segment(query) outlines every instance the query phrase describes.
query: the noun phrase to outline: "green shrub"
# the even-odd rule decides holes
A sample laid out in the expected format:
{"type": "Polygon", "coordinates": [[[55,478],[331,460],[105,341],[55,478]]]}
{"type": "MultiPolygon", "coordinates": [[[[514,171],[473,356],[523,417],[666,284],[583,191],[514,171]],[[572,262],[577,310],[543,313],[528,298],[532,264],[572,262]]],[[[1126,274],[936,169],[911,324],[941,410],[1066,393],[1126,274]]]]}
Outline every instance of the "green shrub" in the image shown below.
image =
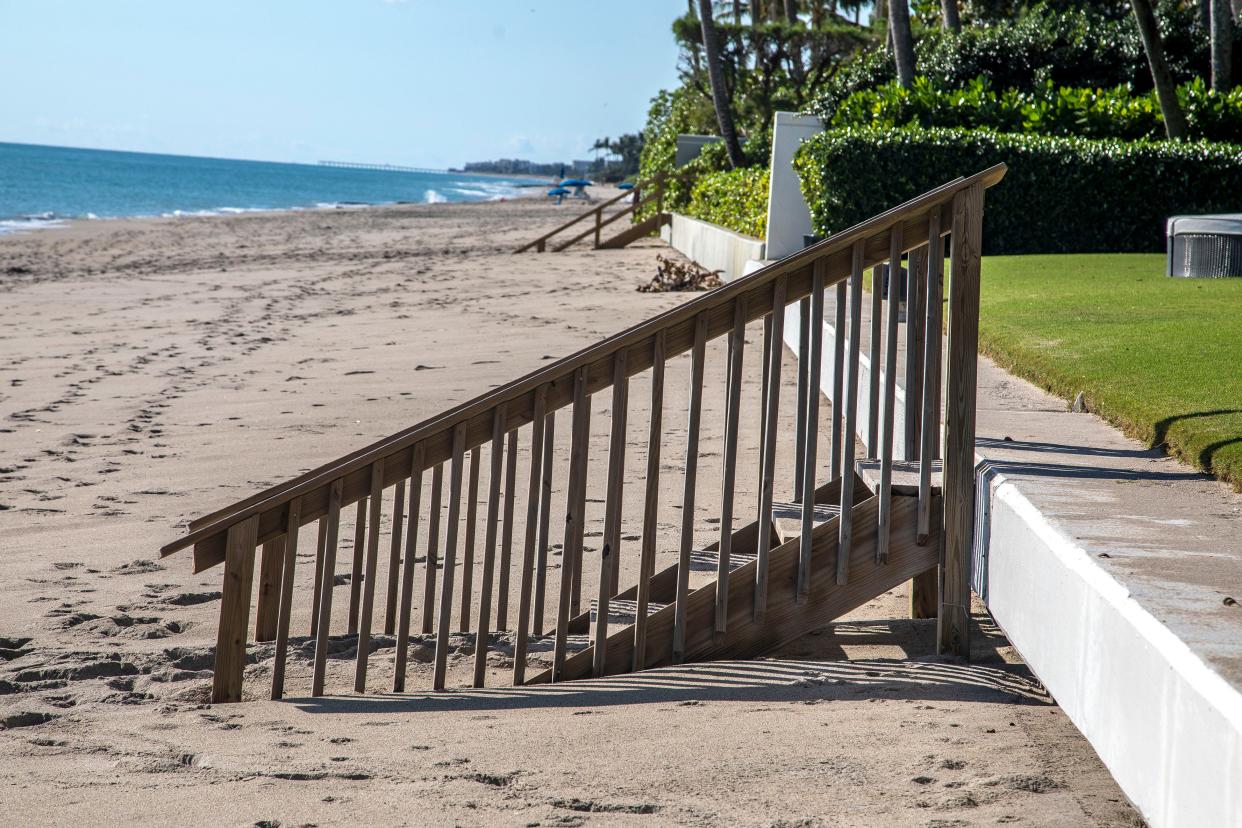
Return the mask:
{"type": "MultiPolygon", "coordinates": [[[[935,29],[923,30],[916,44],[917,68],[939,89],[962,89],[979,76],[987,77],[993,88],[1031,91],[1043,85],[1106,88],[1128,85],[1141,92],[1151,90],[1151,77],[1133,16],[1110,16],[1086,9],[1075,12],[1039,5],[1014,21],[988,26],[966,26],[958,33],[935,29]]],[[[1159,15],[1170,69],[1180,83],[1206,73],[1208,38],[1197,21],[1194,5],[1165,0],[1159,3],[1159,15]]],[[[855,92],[881,86],[896,78],[892,57],[882,45],[862,52],[842,66],[809,110],[829,121],[838,107],[855,92]]],[[[1235,57],[1242,50],[1235,26],[1235,57]]]]}
{"type": "Polygon", "coordinates": [[[757,238],[765,238],[769,185],[769,170],[765,167],[749,167],[708,173],[698,178],[694,185],[686,211],[688,215],[723,226],[741,234],[757,238]]]}
{"type": "Polygon", "coordinates": [[[931,129],[851,129],[827,131],[804,143],[794,160],[817,233],[836,232],[959,176],[970,175],[1002,161],[1010,166],[1005,180],[987,194],[984,224],[984,253],[1151,252],[1163,250],[1165,221],[1169,215],[1237,210],[1237,194],[1242,191],[1242,145],[1200,142],[1089,140],[935,128],[931,129]]]}
{"type": "MultiPolygon", "coordinates": [[[[673,171],[676,152],[676,139],[678,134],[695,134],[714,133],[714,114],[708,101],[704,110],[704,101],[686,86],[671,91],[661,90],[652,100],[644,132],[645,141],[640,160],[639,181],[649,181],[673,171]]],[[[691,186],[686,179],[670,179],[666,185],[664,200],[665,209],[683,210],[689,199],[691,186]]],[[[655,204],[650,204],[640,212],[643,218],[655,211],[655,204]]]]}
{"type": "MultiPolygon", "coordinates": [[[[1102,138],[1163,138],[1165,133],[1160,107],[1154,93],[1134,94],[1126,85],[1108,89],[1054,87],[1050,81],[1028,92],[1014,90],[996,91],[986,78],[976,78],[963,89],[947,90],[936,86],[931,80],[921,75],[908,90],[893,82],[874,89],[855,92],[835,110],[829,122],[831,128],[912,126],[963,128],[989,128],[997,131],[1102,138]]],[[[1242,138],[1242,87],[1223,94],[1208,89],[1200,78],[1181,86],[1177,92],[1188,123],[1190,137],[1217,140],[1237,140],[1242,138]]]]}

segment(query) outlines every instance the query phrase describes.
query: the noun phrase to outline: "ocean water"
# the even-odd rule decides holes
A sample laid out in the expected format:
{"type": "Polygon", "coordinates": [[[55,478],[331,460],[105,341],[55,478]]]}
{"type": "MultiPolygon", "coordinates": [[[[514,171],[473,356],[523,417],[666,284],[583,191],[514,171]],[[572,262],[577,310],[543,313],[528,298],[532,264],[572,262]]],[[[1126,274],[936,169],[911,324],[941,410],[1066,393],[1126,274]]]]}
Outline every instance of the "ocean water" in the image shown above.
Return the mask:
{"type": "Polygon", "coordinates": [[[0,142],[0,233],[55,226],[68,219],[99,219],[140,216],[205,215],[280,209],[301,209],[353,204],[428,203],[497,200],[518,195],[528,180],[449,173],[419,173],[113,151],[56,147],[0,142]]]}

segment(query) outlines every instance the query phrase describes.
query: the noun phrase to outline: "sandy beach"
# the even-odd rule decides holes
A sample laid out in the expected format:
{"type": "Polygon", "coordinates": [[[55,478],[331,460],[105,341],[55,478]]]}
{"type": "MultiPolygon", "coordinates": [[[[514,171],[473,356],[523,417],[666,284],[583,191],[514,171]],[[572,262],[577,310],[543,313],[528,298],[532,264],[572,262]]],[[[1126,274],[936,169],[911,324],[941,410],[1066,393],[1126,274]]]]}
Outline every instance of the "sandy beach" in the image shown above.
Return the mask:
{"type": "MultiPolygon", "coordinates": [[[[251,645],[245,703],[207,705],[220,592],[220,569],[193,576],[187,552],[159,561],[158,550],[200,516],[447,409],[683,301],[691,294],[637,293],[669,248],[651,239],[622,250],[512,256],[509,250],[566,220],[574,206],[521,199],[504,203],[401,206],[196,218],[82,222],[60,229],[0,238],[0,560],[0,796],[7,824],[46,825],[107,821],[176,825],[378,825],[1127,826],[1142,824],[1092,750],[978,606],[971,665],[934,655],[934,621],[910,621],[904,587],[763,660],[693,665],[546,688],[511,689],[504,640],[489,657],[489,690],[466,690],[473,643],[461,634],[445,693],[431,694],[427,641],[415,635],[408,694],[392,694],[392,637],[376,636],[368,694],[350,693],[354,650],[333,652],[326,698],[310,698],[309,607],[295,606],[286,701],[267,701],[272,645],[251,645]]],[[[717,532],[724,411],[723,342],[709,349],[699,483],[702,542],[717,532]]],[[[631,393],[625,528],[641,525],[648,387],[636,378],[631,393]]],[[[754,503],[758,462],[755,428],[744,428],[739,458],[738,502],[754,503]]],[[[684,433],[685,357],[671,362],[664,414],[684,433]]],[[[674,442],[663,460],[662,499],[679,502],[682,444],[674,442]]],[[[747,359],[744,406],[759,420],[760,360],[747,359]]],[[[660,522],[659,568],[676,561],[677,523],[660,522]]],[[[296,583],[309,591],[315,530],[306,527],[296,583]]],[[[792,429],[793,359],[786,354],[782,414],[792,429]]],[[[569,448],[568,412],[562,411],[554,450],[563,463],[569,448]]],[[[603,504],[590,502],[587,544],[597,543],[603,504]]],[[[592,458],[606,457],[609,434],[600,426],[592,432],[592,458]]],[[[638,560],[623,549],[622,584],[632,584],[638,560]]],[[[348,572],[351,531],[345,522],[339,572],[348,572]]],[[[552,526],[560,519],[563,478],[554,485],[552,526]]],[[[792,483],[792,458],[781,456],[777,476],[792,483]]],[[[603,480],[605,462],[592,461],[591,480],[603,480]]]]}

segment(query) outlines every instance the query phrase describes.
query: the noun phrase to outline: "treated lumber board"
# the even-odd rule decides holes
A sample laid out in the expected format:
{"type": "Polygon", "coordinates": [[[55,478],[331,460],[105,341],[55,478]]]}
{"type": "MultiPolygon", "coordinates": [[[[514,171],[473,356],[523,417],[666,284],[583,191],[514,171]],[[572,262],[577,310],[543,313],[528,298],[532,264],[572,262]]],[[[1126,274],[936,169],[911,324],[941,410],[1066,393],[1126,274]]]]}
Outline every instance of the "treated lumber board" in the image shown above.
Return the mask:
{"type": "Polygon", "coordinates": [[[300,499],[295,499],[290,503],[288,516],[289,530],[282,550],[283,554],[275,655],[273,669],[271,699],[276,700],[282,699],[283,695],[295,571],[300,522],[300,499]]]}
{"type": "Polygon", "coordinates": [[[794,501],[801,502],[804,478],[803,470],[806,451],[809,365],[810,359],[811,301],[809,297],[798,301],[799,317],[799,333],[796,366],[796,425],[794,458],[795,462],[794,475],[794,501]]]}
{"type": "Polygon", "coordinates": [[[691,353],[691,370],[687,424],[687,444],[684,466],[682,521],[679,549],[679,562],[676,568],[675,592],[673,596],[675,618],[674,641],[674,659],[679,659],[684,647],[686,597],[688,593],[688,576],[693,547],[697,473],[699,457],[699,441],[705,360],[705,346],[707,326],[707,316],[701,315],[696,318],[694,343],[691,353]]]}
{"type": "Polygon", "coordinates": [[[461,506],[461,492],[465,446],[465,429],[462,424],[455,429],[453,454],[450,462],[449,503],[440,601],[434,658],[432,689],[439,691],[445,688],[456,564],[456,558],[461,506]]]}
{"type": "Polygon", "coordinates": [[[229,529],[213,677],[212,703],[237,702],[241,700],[243,674],[246,658],[247,635],[258,522],[257,517],[253,516],[229,529]]]}
{"type": "Polygon", "coordinates": [[[428,544],[425,559],[425,573],[421,629],[423,634],[432,634],[435,615],[435,601],[440,535],[440,528],[442,505],[443,475],[443,464],[437,464],[434,468],[432,476],[428,532],[428,544]]]}
{"type": "MultiPolygon", "coordinates": [[[[767,367],[768,379],[766,385],[762,429],[762,447],[758,520],[760,524],[771,523],[777,431],[778,427],[782,356],[787,280],[782,276],[775,284],[770,329],[766,340],[770,343],[767,367]]],[[[765,610],[768,585],[768,559],[771,546],[771,533],[760,533],[758,538],[754,606],[757,621],[762,621],[765,610]]]]}
{"type": "Polygon", "coordinates": [[[354,635],[358,629],[358,616],[360,605],[366,540],[367,518],[367,499],[363,498],[356,501],[356,511],[352,565],[350,587],[350,600],[348,614],[347,632],[354,635]]]}
{"type": "Polygon", "coordinates": [[[621,519],[624,497],[624,464],[626,448],[628,417],[628,380],[625,372],[624,351],[617,355],[612,401],[610,442],[605,497],[605,520],[600,553],[600,568],[596,620],[593,639],[596,643],[597,662],[601,671],[607,642],[609,619],[609,597],[616,591],[620,551],[621,519]]]}
{"type": "Polygon", "coordinates": [[[402,573],[401,604],[397,630],[393,692],[404,692],[410,626],[412,622],[412,604],[414,587],[415,564],[420,520],[423,472],[421,464],[422,445],[416,445],[413,450],[408,497],[409,528],[405,541],[405,559],[402,573]]]}
{"type": "Polygon", "coordinates": [[[469,632],[473,589],[473,577],[475,553],[477,512],[480,477],[481,447],[474,447],[470,454],[470,470],[467,488],[466,515],[463,549],[461,600],[459,632],[469,632]]]}
{"type": "Polygon", "coordinates": [[[897,339],[900,296],[900,280],[902,239],[898,227],[891,233],[890,264],[890,277],[888,286],[884,362],[883,412],[879,452],[880,468],[880,484],[876,493],[879,499],[878,510],[878,530],[876,552],[878,565],[887,562],[892,515],[891,510],[895,416],[894,410],[896,390],[897,339]]]}
{"type": "Polygon", "coordinates": [[[876,457],[879,438],[880,408],[880,389],[882,355],[883,305],[884,265],[878,265],[872,269],[871,307],[870,314],[870,339],[868,353],[871,369],[869,373],[869,384],[868,431],[865,445],[868,457],[876,457]]]}
{"type": "Polygon", "coordinates": [[[326,538],[320,598],[318,623],[314,656],[312,688],[312,696],[323,696],[325,682],[327,649],[330,632],[332,601],[335,577],[336,559],[338,542],[341,504],[341,481],[337,481],[330,487],[328,510],[326,517],[326,538]]]}
{"type": "Polygon", "coordinates": [[[372,489],[369,498],[369,531],[367,539],[364,586],[356,649],[355,682],[355,692],[364,693],[368,667],[374,605],[380,530],[383,500],[383,461],[379,460],[372,468],[372,489]]]}
{"type": "MultiPolygon", "coordinates": [[[[921,439],[920,456],[924,458],[939,458],[940,431],[940,408],[942,325],[942,303],[941,280],[943,266],[942,243],[932,244],[936,249],[928,256],[926,314],[923,351],[923,394],[920,401],[921,421],[921,439]]],[[[921,471],[919,481],[919,498],[918,537],[925,543],[930,531],[930,514],[931,470],[928,466],[921,471]]],[[[939,238],[940,216],[938,210],[929,216],[929,237],[939,238]]],[[[919,597],[920,610],[930,601],[937,600],[934,594],[929,598],[919,597]]]]}
{"type": "Polygon", "coordinates": [[[397,482],[394,493],[394,502],[390,544],[384,627],[385,636],[394,634],[398,607],[398,591],[401,573],[401,552],[405,515],[406,481],[403,479],[397,482]]]}
{"type": "Polygon", "coordinates": [[[500,406],[496,413],[490,453],[489,492],[484,538],[483,560],[480,590],[479,614],[476,627],[473,686],[478,688],[485,686],[486,670],[486,660],[490,636],[492,594],[498,523],[503,471],[504,427],[504,407],[500,406]]]}
{"type": "Polygon", "coordinates": [[[975,438],[980,259],[984,188],[977,184],[955,195],[953,205],[951,262],[947,356],[946,425],[946,443],[943,467],[945,512],[938,634],[938,650],[969,658],[970,571],[975,509],[975,438]]]}
{"type": "Polygon", "coordinates": [[[843,476],[842,456],[844,441],[853,441],[853,435],[846,435],[844,431],[844,415],[845,403],[843,394],[846,339],[847,288],[844,281],[838,281],[835,286],[834,321],[835,326],[832,385],[830,403],[830,480],[843,476]]]}
{"type": "Polygon", "coordinates": [[[647,236],[661,227],[671,222],[672,214],[664,212],[658,212],[635,223],[600,243],[597,249],[621,249],[636,240],[647,236]]]}
{"type": "Polygon", "coordinates": [[[1003,163],[968,178],[948,183],[747,276],[730,283],[444,413],[191,522],[190,532],[160,549],[163,556],[194,545],[196,572],[221,563],[226,527],[254,512],[260,513],[259,542],[280,533],[288,501],[295,495],[303,495],[303,523],[318,518],[326,508],[329,482],[341,477],[346,504],[362,496],[367,481],[361,471],[380,456],[399,465],[415,442],[427,442],[425,462],[432,466],[448,458],[450,433],[461,420],[468,423],[467,443],[472,446],[484,441],[490,428],[490,412],[500,400],[511,404],[510,429],[529,422],[534,387],[549,385],[548,406],[551,411],[568,404],[573,374],[585,365],[592,376],[591,392],[606,385],[608,376],[599,372],[619,348],[629,348],[632,375],[648,368],[652,334],[659,329],[668,331],[667,352],[671,358],[691,348],[694,317],[706,311],[710,316],[709,339],[728,330],[729,317],[721,311],[744,295],[750,319],[758,319],[765,311],[764,294],[770,299],[771,283],[780,274],[789,276],[791,301],[809,293],[811,262],[824,257],[829,264],[830,279],[835,282],[848,277],[852,246],[860,239],[866,247],[865,264],[869,266],[887,258],[888,231],[900,221],[909,249],[926,242],[926,215],[930,209],[949,217],[955,193],[977,182],[990,187],[1005,175],[1003,163]]]}
{"type": "Polygon", "coordinates": [[[508,610],[512,561],[512,551],[516,494],[516,470],[518,438],[517,430],[508,432],[502,527],[501,551],[499,566],[497,609],[497,629],[503,631],[508,629],[508,610]]]}
{"type": "MultiPolygon", "coordinates": [[[[920,477],[925,467],[921,461],[893,460],[888,488],[893,494],[918,497],[920,493],[920,477]]],[[[880,461],[871,459],[855,461],[855,470],[871,494],[878,494],[883,487],[880,461]]],[[[941,477],[942,460],[928,461],[926,468],[930,493],[937,495],[942,494],[941,477]]]]}
{"type": "Polygon", "coordinates": [[[921,456],[921,402],[922,398],[924,333],[927,297],[927,282],[926,277],[929,254],[928,245],[909,251],[907,289],[905,382],[903,386],[906,402],[904,409],[904,443],[901,458],[907,460],[918,460],[921,456]]]}
{"type": "MultiPolygon", "coordinates": [[[[894,518],[897,525],[910,527],[893,540],[888,565],[878,565],[875,561],[877,502],[873,497],[858,504],[859,530],[853,538],[849,584],[836,584],[832,562],[838,552],[836,519],[814,529],[815,564],[808,601],[797,601],[798,540],[782,544],[771,553],[769,607],[763,623],[753,622],[754,561],[732,571],[728,581],[730,616],[727,630],[722,636],[714,631],[715,581],[690,594],[686,662],[757,657],[822,627],[934,565],[939,553],[938,545],[919,546],[913,542],[917,499],[897,496],[894,500],[894,518]]],[[[672,663],[672,606],[652,614],[648,620],[648,652],[644,670],[672,663]]],[[[630,672],[632,663],[632,637],[625,628],[609,638],[605,676],[630,672]]],[[[566,661],[562,673],[564,681],[592,677],[594,648],[587,648],[566,661]]],[[[531,678],[530,684],[545,683],[551,678],[548,671],[531,678]]]]}
{"type": "MultiPolygon", "coordinates": [[[[311,616],[309,635],[314,637],[318,628],[319,605],[324,565],[324,554],[327,541],[327,514],[318,518],[314,581],[313,586],[311,616]]],[[[302,501],[299,497],[299,510],[302,501]]]]}
{"type": "MultiPolygon", "coordinates": [[[[799,489],[803,492],[815,491],[818,457],[820,382],[822,358],[825,279],[822,266],[816,264],[808,317],[807,366],[807,383],[812,392],[807,395],[803,417],[806,423],[800,462],[801,479],[799,489]]],[[[809,594],[813,558],[812,533],[815,523],[816,497],[802,498],[802,506],[797,593],[798,600],[805,600],[809,594]]]]}
{"type": "MultiPolygon", "coordinates": [[[[530,611],[532,600],[532,573],[537,537],[537,523],[539,503],[539,492],[542,480],[542,452],[545,391],[541,390],[536,395],[534,416],[531,425],[532,434],[524,545],[519,582],[519,605],[514,652],[513,685],[518,686],[524,682],[525,674],[530,611]]],[[[585,491],[585,480],[580,484],[585,491]]]]}
{"type": "Polygon", "coordinates": [[[260,557],[260,572],[256,602],[255,641],[260,642],[273,641],[277,635],[281,581],[281,572],[284,558],[285,536],[282,535],[262,545],[260,557]]]}
{"type": "Polygon", "coordinates": [[[642,662],[645,650],[646,618],[650,601],[650,581],[654,571],[658,525],[660,470],[662,442],[663,392],[665,365],[663,350],[664,334],[656,334],[656,356],[652,371],[648,441],[648,447],[638,583],[636,587],[636,614],[634,626],[634,649],[636,662],[642,662]]]}
{"type": "Polygon", "coordinates": [[[543,456],[542,464],[543,472],[540,494],[539,519],[535,573],[534,599],[531,624],[531,635],[542,636],[545,613],[547,570],[547,562],[549,550],[550,512],[554,464],[555,412],[551,412],[544,417],[543,456]]]}
{"type": "MultiPolygon", "coordinates": [[[[745,343],[746,315],[743,304],[739,302],[735,304],[734,325],[729,342],[729,360],[727,374],[727,393],[724,444],[722,455],[722,481],[719,536],[718,578],[726,577],[729,571],[735,492],[737,443],[741,414],[740,405],[745,343]]],[[[716,613],[717,632],[723,632],[727,621],[727,593],[722,593],[718,598],[716,613]]]]}
{"type": "MultiPolygon", "coordinates": [[[[859,386],[859,362],[861,310],[862,301],[861,288],[864,259],[863,243],[855,244],[853,252],[853,272],[850,278],[849,293],[849,340],[846,361],[847,380],[844,387],[845,405],[843,424],[843,442],[842,469],[847,470],[854,468],[858,394],[859,386]]],[[[853,490],[846,486],[842,491],[838,542],[842,550],[836,561],[836,577],[838,584],[843,585],[848,582],[852,538],[855,520],[853,514],[853,490]]]]}
{"type": "MultiPolygon", "coordinates": [[[[574,561],[580,553],[582,544],[586,477],[588,456],[591,403],[587,390],[587,373],[583,368],[576,376],[572,418],[569,472],[566,490],[565,525],[556,630],[554,642],[553,671],[555,676],[557,666],[565,660],[571,608],[574,561]]],[[[520,683],[515,676],[515,685],[520,683]]],[[[518,662],[515,656],[515,669],[518,662]]]]}

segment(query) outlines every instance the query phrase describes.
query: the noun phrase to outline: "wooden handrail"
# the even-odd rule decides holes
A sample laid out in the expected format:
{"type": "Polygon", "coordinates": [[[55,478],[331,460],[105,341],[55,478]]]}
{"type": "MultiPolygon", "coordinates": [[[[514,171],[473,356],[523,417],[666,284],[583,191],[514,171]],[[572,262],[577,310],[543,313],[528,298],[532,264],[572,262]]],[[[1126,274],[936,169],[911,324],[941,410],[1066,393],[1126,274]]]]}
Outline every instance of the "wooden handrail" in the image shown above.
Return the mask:
{"type": "MultiPolygon", "coordinates": [[[[570,635],[587,631],[581,610],[592,395],[612,388],[611,439],[591,673],[608,675],[620,657],[627,671],[701,652],[701,636],[738,641],[737,607],[746,607],[748,629],[737,646],[753,647],[782,633],[764,630],[770,609],[778,628],[788,630],[790,602],[817,604],[852,593],[854,577],[872,577],[875,567],[889,571],[866,590],[913,566],[915,575],[935,564],[942,545],[932,526],[944,526],[939,593],[937,611],[941,648],[964,652],[973,506],[973,423],[983,191],[1004,177],[1004,164],[958,179],[801,251],[383,440],[193,522],[187,534],[160,550],[164,556],[193,545],[195,572],[226,563],[212,700],[239,700],[256,549],[263,547],[257,637],[278,642],[272,697],[282,695],[296,540],[302,525],[320,520],[312,613],[316,641],[312,692],[323,693],[341,510],[356,503],[348,632],[371,638],[385,489],[394,487],[384,630],[391,633],[397,610],[402,518],[407,483],[410,501],[395,688],[403,688],[423,471],[433,469],[422,610],[423,634],[435,633],[433,689],[446,687],[450,628],[470,632],[480,467],[487,443],[491,469],[473,683],[482,684],[489,633],[507,628],[512,527],[519,428],[531,425],[526,517],[513,663],[514,684],[525,683],[527,637],[543,630],[548,506],[553,462],[552,437],[557,410],[572,407],[572,437],[551,680],[583,675],[583,659],[570,653],[570,635]],[[693,500],[705,342],[728,334],[730,340],[723,480],[710,629],[688,629],[686,574],[693,536],[692,516],[684,511],[677,576],[653,575],[660,446],[663,431],[658,411],[667,360],[693,352],[691,405],[684,510],[693,500]],[[930,301],[910,306],[926,314],[927,348],[939,334],[937,287],[942,236],[952,235],[948,383],[944,398],[949,426],[942,485],[933,486],[926,434],[939,433],[940,373],[914,368],[912,415],[923,437],[917,469],[896,469],[893,448],[898,274],[909,252],[910,285],[930,301]],[[619,567],[629,378],[652,369],[653,404],[640,581],[632,650],[610,656],[609,602],[621,598],[619,567]],[[809,365],[797,412],[801,541],[792,546],[772,537],[784,321],[789,307],[806,300],[811,335],[800,337],[799,362],[809,365]],[[882,415],[873,404],[869,432],[882,438],[868,449],[880,469],[871,490],[855,496],[854,434],[864,427],[858,407],[863,270],[885,261],[890,269],[888,298],[872,307],[888,315],[882,415]],[[764,403],[757,521],[744,534],[734,532],[736,461],[746,325],[763,320],[764,403]],[[817,486],[818,384],[825,292],[837,285],[836,366],[845,366],[843,389],[833,393],[833,460],[829,480],[836,510],[832,527],[815,525],[823,487],[817,486]],[[659,583],[661,594],[674,584],[677,612],[664,612],[655,651],[648,647],[647,607],[659,583]],[[490,616],[502,466],[504,473],[504,529],[495,627],[490,616]],[[441,497],[446,494],[448,520],[443,549],[439,532],[441,497]],[[770,571],[791,572],[796,582],[769,579],[770,571]],[[824,565],[829,533],[834,539],[831,566],[824,565]],[[860,564],[857,550],[866,549],[871,561],[860,564]],[[744,553],[755,560],[738,570],[744,553]]],[[[356,651],[355,690],[365,692],[370,648],[360,640],[356,651]]],[[[878,339],[872,339],[872,368],[879,369],[878,339]]],[[[594,210],[596,236],[602,224],[602,205],[594,210]]],[[[704,598],[693,616],[702,624],[704,598]]],[[[904,440],[908,461],[916,441],[904,440]]]]}
{"type": "MultiPolygon", "coordinates": [[[[281,535],[283,510],[294,497],[303,497],[302,522],[304,526],[327,512],[327,487],[336,479],[345,478],[343,506],[365,497],[367,485],[357,474],[382,457],[393,471],[385,486],[394,483],[413,443],[425,443],[424,470],[450,458],[449,434],[460,423],[467,422],[466,449],[475,447],[490,437],[489,411],[502,402],[508,409],[506,432],[531,422],[534,389],[548,384],[548,410],[563,408],[572,398],[572,373],[583,367],[589,368],[589,394],[608,385],[610,359],[622,348],[644,351],[629,356],[630,376],[651,367],[651,351],[643,347],[657,331],[667,331],[666,352],[668,359],[689,350],[693,342],[693,318],[704,312],[710,314],[708,338],[715,338],[733,327],[732,315],[718,312],[740,296],[768,288],[780,276],[790,277],[788,300],[799,300],[811,292],[811,263],[827,258],[829,271],[825,284],[830,286],[847,279],[851,271],[850,254],[855,243],[864,240],[863,267],[870,267],[889,258],[889,228],[903,222],[904,252],[927,243],[927,223],[915,219],[934,207],[940,208],[943,235],[952,227],[952,196],[976,184],[988,188],[1002,180],[1007,167],[1002,163],[972,176],[958,179],[827,238],[814,245],[720,287],[430,419],[191,522],[188,534],[161,547],[162,557],[193,545],[210,544],[196,559],[195,572],[222,562],[227,527],[259,514],[259,542],[281,535]]],[[[746,321],[758,319],[770,311],[770,295],[746,307],[746,321]]]]}

